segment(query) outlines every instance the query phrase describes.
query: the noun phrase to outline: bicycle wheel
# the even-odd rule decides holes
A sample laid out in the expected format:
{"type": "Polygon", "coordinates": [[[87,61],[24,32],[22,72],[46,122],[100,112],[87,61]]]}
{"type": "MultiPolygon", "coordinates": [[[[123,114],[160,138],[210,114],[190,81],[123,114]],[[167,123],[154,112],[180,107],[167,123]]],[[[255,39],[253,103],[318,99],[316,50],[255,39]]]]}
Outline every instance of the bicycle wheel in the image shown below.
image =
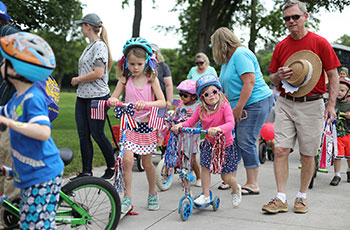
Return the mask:
{"type": "MultiPolygon", "coordinates": [[[[19,218],[13,215],[2,207],[0,207],[0,220],[5,228],[6,229],[19,229],[19,218]]],[[[19,194],[14,197],[15,198],[10,199],[10,202],[17,207],[19,207],[19,205],[21,198],[20,194],[19,194]]]]}
{"type": "Polygon", "coordinates": [[[264,141],[263,141],[259,143],[259,160],[261,164],[264,164],[266,160],[267,150],[266,142],[264,141]]]}
{"type": "Polygon", "coordinates": [[[166,166],[164,162],[164,158],[159,161],[159,162],[156,169],[156,183],[158,187],[161,191],[165,191],[169,189],[171,186],[173,182],[174,172],[174,168],[170,169],[167,167],[166,166]]]}
{"type": "MultiPolygon", "coordinates": [[[[77,228],[94,229],[116,229],[120,218],[121,210],[121,204],[119,196],[114,187],[109,183],[103,179],[94,177],[82,177],[74,180],[63,186],[61,190],[73,200],[77,204],[84,208],[92,218],[92,221],[83,226],[77,226],[77,228]]],[[[61,211],[69,211],[73,208],[61,200],[60,201],[57,214],[61,211]]],[[[56,221],[57,229],[72,229],[70,224],[65,225],[56,221]]],[[[78,218],[81,216],[73,210],[73,218],[78,218]]]]}

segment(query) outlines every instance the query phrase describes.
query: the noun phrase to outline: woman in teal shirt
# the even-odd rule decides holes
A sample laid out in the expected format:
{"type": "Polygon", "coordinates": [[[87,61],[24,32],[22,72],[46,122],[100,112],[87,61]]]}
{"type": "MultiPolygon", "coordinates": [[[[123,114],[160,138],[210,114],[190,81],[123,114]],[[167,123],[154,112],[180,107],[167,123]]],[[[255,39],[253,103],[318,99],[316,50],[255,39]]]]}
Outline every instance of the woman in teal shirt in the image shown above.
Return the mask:
{"type": "Polygon", "coordinates": [[[211,37],[213,56],[216,63],[221,65],[220,82],[230,103],[236,123],[235,132],[237,147],[239,155],[243,158],[244,166],[246,169],[246,182],[242,187],[242,195],[258,195],[260,192],[258,182],[258,169],[260,165],[256,144],[257,138],[268,114],[273,104],[273,99],[272,92],[264,81],[257,58],[250,50],[241,44],[235,35],[228,28],[222,27],[215,31],[211,37]]]}
{"type": "Polygon", "coordinates": [[[190,71],[187,76],[187,79],[191,79],[197,81],[197,79],[203,75],[210,74],[217,76],[216,70],[212,67],[211,68],[209,60],[206,54],[202,53],[197,53],[195,57],[195,62],[196,66],[192,67],[190,71]]]}

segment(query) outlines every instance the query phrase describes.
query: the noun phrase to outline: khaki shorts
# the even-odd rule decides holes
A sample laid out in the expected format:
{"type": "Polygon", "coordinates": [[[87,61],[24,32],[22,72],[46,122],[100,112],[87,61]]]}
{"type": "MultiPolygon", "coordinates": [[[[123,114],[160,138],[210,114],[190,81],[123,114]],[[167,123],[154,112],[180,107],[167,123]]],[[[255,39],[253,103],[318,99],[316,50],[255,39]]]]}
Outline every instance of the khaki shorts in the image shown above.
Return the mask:
{"type": "Polygon", "coordinates": [[[275,111],[276,115],[275,122],[275,147],[289,148],[293,148],[297,139],[298,139],[300,153],[304,155],[311,156],[317,155],[321,140],[322,132],[325,123],[324,118],[324,112],[325,108],[323,99],[306,102],[294,102],[279,96],[275,111]]]}

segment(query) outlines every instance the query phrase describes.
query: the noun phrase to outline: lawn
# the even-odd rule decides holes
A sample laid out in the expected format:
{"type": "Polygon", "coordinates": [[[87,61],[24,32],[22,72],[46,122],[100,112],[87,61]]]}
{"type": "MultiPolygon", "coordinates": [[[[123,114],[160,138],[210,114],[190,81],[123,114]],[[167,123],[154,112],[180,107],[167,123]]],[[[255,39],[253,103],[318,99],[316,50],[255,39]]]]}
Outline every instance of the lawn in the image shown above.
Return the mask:
{"type": "MultiPolygon", "coordinates": [[[[73,160],[70,165],[66,166],[64,172],[64,176],[68,176],[73,175],[81,171],[82,166],[81,161],[80,147],[78,135],[76,127],[75,118],[75,110],[76,92],[60,92],[59,111],[59,115],[53,122],[52,137],[56,144],[60,148],[66,147],[73,150],[75,156],[73,160]]],[[[106,165],[104,158],[97,144],[93,140],[94,146],[94,153],[93,166],[97,167],[106,165]]],[[[116,125],[118,121],[113,115],[112,108],[108,112],[112,125],[116,125]]],[[[109,140],[112,140],[112,136],[106,121],[105,132],[109,140]]]]}

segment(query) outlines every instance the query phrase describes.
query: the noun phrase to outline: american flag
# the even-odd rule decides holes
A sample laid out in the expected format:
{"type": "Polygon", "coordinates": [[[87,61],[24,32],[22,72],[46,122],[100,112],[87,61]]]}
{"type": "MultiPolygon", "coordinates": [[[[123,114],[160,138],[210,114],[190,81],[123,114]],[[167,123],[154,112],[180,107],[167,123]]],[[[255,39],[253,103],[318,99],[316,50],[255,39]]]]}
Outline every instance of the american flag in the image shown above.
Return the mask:
{"type": "Polygon", "coordinates": [[[105,120],[105,114],[106,100],[91,100],[91,119],[104,120],[105,120]]]}
{"type": "Polygon", "coordinates": [[[155,129],[159,129],[163,128],[164,120],[166,113],[166,108],[151,107],[150,115],[148,125],[149,127],[153,127],[155,129]]]}

